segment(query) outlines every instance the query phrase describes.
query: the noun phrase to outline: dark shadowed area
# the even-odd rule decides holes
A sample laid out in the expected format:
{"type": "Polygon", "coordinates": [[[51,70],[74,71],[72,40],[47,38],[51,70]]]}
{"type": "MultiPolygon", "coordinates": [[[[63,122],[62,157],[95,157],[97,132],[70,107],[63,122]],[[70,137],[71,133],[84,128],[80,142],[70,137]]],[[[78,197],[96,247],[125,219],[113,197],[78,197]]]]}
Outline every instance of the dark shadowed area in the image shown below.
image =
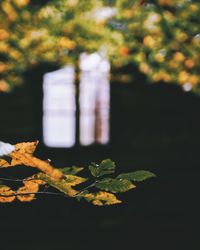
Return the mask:
{"type": "MultiPolygon", "coordinates": [[[[146,85],[141,76],[132,83],[126,84],[111,82],[111,120],[110,143],[106,145],[81,146],[78,143],[70,149],[46,148],[42,141],[42,78],[44,73],[56,69],[45,65],[38,68],[26,74],[26,86],[19,88],[8,94],[0,94],[1,117],[0,122],[0,140],[12,143],[40,139],[40,144],[35,154],[42,159],[50,158],[53,165],[61,167],[74,165],[86,166],[92,161],[98,162],[106,158],[111,158],[117,163],[117,172],[123,172],[143,169],[152,171],[158,176],[138,185],[136,189],[120,196],[123,201],[120,205],[105,207],[99,207],[93,206],[83,201],[79,202],[75,200],[57,196],[38,195],[37,200],[30,203],[0,204],[0,228],[1,250],[18,250],[27,250],[104,249],[156,249],[163,250],[187,248],[193,250],[198,249],[197,229],[198,199],[198,182],[200,171],[200,97],[194,94],[183,92],[180,87],[165,84],[146,85]]],[[[1,171],[3,176],[13,176],[22,177],[34,171],[28,169],[18,168],[1,171]]]]}

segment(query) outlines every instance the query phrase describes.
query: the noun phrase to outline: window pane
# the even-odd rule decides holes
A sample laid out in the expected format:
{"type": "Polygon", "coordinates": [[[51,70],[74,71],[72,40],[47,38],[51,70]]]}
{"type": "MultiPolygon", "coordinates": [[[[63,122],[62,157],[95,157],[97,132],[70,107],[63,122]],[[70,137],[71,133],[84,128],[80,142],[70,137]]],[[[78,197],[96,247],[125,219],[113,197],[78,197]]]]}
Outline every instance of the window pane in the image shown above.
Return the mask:
{"type": "Polygon", "coordinates": [[[76,110],[75,93],[75,86],[74,81],[75,75],[73,66],[68,66],[64,68],[53,72],[48,73],[44,75],[43,90],[44,94],[43,103],[43,139],[45,144],[50,147],[72,147],[75,143],[75,130],[76,124],[75,114],[76,110]]]}
{"type": "Polygon", "coordinates": [[[44,142],[47,146],[52,147],[72,147],[75,143],[75,118],[74,114],[69,115],[69,114],[56,115],[53,113],[46,113],[43,118],[44,131],[43,134],[44,138],[44,142]]]}
{"type": "Polygon", "coordinates": [[[79,98],[80,112],[80,143],[83,145],[89,145],[95,142],[101,144],[105,144],[109,142],[109,120],[110,98],[110,86],[109,80],[110,64],[107,60],[97,53],[89,54],[83,53],[80,58],[80,67],[81,71],[80,84],[80,94],[79,98]]]}

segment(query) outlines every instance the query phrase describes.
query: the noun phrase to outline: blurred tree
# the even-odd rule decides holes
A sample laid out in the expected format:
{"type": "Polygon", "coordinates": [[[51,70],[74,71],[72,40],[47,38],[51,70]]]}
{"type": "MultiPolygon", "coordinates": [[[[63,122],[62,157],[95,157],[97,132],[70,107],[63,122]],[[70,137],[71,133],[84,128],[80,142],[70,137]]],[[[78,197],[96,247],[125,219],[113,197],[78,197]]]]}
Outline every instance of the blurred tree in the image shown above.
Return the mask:
{"type": "Polygon", "coordinates": [[[45,1],[41,5],[37,2],[26,0],[4,0],[0,2],[0,76],[0,91],[7,91],[14,86],[19,85],[22,81],[22,74],[29,68],[42,62],[52,62],[58,65],[62,65],[73,62],[77,62],[79,54],[83,51],[91,52],[97,50],[102,46],[106,47],[112,62],[115,67],[121,67],[130,63],[135,65],[147,78],[150,83],[163,82],[180,84],[187,91],[192,90],[199,91],[200,81],[200,33],[199,29],[200,17],[200,5],[199,1],[191,0],[154,0],[150,1],[110,0],[90,0],[86,1],[72,0],[67,0],[45,1]]]}
{"type": "Polygon", "coordinates": [[[125,65],[129,63],[134,63],[142,73],[146,75],[150,83],[162,82],[179,84],[187,91],[192,89],[198,91],[200,83],[200,32],[199,28],[200,18],[200,2],[189,0],[164,0],[142,1],[116,0],[115,5],[117,9],[117,15],[112,20],[108,20],[108,24],[113,32],[118,32],[118,35],[123,35],[123,46],[119,48],[118,55],[115,55],[114,65],[125,65]]]}
{"type": "MultiPolygon", "coordinates": [[[[24,71],[38,64],[45,62],[51,62],[57,65],[63,65],[74,62],[76,63],[79,55],[83,51],[96,51],[99,47],[105,43],[110,44],[106,41],[109,37],[109,28],[103,26],[102,18],[96,19],[95,16],[96,10],[103,7],[103,2],[96,0],[81,1],[75,0],[67,0],[45,1],[45,4],[40,4],[27,0],[4,0],[0,2],[0,91],[7,91],[13,87],[22,83],[24,71]]],[[[112,39],[112,45],[118,42],[112,39]]]]}

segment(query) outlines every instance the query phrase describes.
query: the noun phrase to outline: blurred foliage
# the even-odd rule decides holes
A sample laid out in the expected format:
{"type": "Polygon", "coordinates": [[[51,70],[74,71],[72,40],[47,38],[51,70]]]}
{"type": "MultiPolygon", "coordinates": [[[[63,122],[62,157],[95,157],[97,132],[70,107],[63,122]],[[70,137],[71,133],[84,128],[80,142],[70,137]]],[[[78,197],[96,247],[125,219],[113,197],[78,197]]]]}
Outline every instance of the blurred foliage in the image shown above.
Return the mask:
{"type": "Polygon", "coordinates": [[[137,66],[138,70],[147,76],[147,80],[151,83],[162,82],[179,84],[186,90],[194,90],[198,92],[198,87],[200,83],[200,32],[199,28],[200,18],[200,2],[193,0],[158,0],[146,1],[137,0],[133,1],[129,0],[89,0],[85,1],[77,0],[63,0],[41,1],[43,4],[39,1],[19,0],[0,0],[0,91],[7,91],[14,86],[21,84],[23,80],[23,73],[28,69],[42,62],[51,62],[60,66],[70,63],[77,63],[80,53],[84,51],[91,52],[96,51],[103,46],[105,47],[114,67],[119,68],[130,63],[132,63],[137,66]],[[115,14],[105,15],[105,10],[109,11],[108,7],[112,9],[115,14]]]}
{"type": "Polygon", "coordinates": [[[117,29],[119,34],[123,34],[123,46],[119,50],[120,56],[116,58],[116,64],[124,65],[129,62],[135,64],[141,72],[145,74],[150,83],[162,82],[169,83],[175,83],[181,85],[186,90],[193,89],[197,91],[200,83],[200,31],[199,27],[200,19],[200,2],[189,0],[165,0],[143,1],[116,0],[114,5],[118,8],[118,13],[114,19],[109,21],[113,31],[117,29]]]}
{"type": "Polygon", "coordinates": [[[76,63],[81,52],[85,51],[92,52],[96,50],[105,43],[109,46],[118,43],[112,38],[110,42],[109,32],[109,28],[103,27],[103,23],[94,17],[96,9],[101,8],[103,2],[96,0],[79,1],[77,0],[64,0],[48,1],[45,5],[34,4],[34,1],[24,0],[2,0],[0,3],[0,91],[7,91],[14,86],[22,84],[23,78],[23,73],[28,69],[43,62],[51,62],[56,65],[61,66],[70,63],[76,63]]]}
{"type": "Polygon", "coordinates": [[[0,184],[0,203],[12,202],[17,199],[22,202],[28,202],[34,200],[36,195],[40,193],[58,195],[63,193],[64,196],[76,198],[77,200],[84,199],[92,204],[100,206],[105,205],[112,205],[122,202],[116,197],[115,193],[125,192],[135,188],[136,186],[132,182],[142,181],[156,176],[153,173],[143,170],[130,173],[125,173],[113,178],[107,178],[109,177],[102,178],[102,176],[107,175],[114,174],[115,170],[115,163],[109,159],[104,160],[99,164],[93,163],[88,167],[91,175],[88,179],[76,175],[83,170],[83,168],[77,167],[58,169],[51,166],[49,161],[44,161],[37,158],[33,155],[38,143],[38,142],[19,143],[15,145],[15,150],[9,154],[10,160],[0,159],[0,168],[3,169],[20,165],[37,168],[40,172],[22,180],[17,179],[17,181],[21,181],[24,185],[16,190],[11,189],[8,185],[0,184]],[[62,193],[45,192],[49,185],[62,193]],[[81,184],[81,189],[75,189],[74,187],[81,184]],[[41,186],[45,186],[44,191],[41,191],[41,186]],[[85,186],[82,186],[84,182],[85,186]]]}

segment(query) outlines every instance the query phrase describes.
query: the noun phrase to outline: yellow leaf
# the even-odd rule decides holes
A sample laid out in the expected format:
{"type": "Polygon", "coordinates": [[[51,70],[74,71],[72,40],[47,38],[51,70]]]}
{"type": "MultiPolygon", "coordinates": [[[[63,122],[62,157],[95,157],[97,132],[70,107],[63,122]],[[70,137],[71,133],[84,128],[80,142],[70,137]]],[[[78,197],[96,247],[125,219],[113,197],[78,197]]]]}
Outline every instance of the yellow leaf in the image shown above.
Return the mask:
{"type": "Polygon", "coordinates": [[[24,183],[24,186],[19,188],[16,193],[17,194],[23,194],[23,193],[27,195],[19,195],[17,196],[18,200],[20,200],[22,202],[27,202],[31,201],[35,198],[35,194],[34,193],[38,192],[39,188],[39,185],[33,181],[31,180],[26,180],[22,183],[24,183]],[[31,194],[32,192],[34,194],[31,194]],[[30,194],[28,194],[29,192],[30,194]]]}
{"type": "Polygon", "coordinates": [[[41,185],[45,185],[46,183],[46,182],[40,179],[39,179],[37,174],[33,175],[32,176],[25,179],[24,181],[27,182],[29,181],[30,183],[30,181],[39,185],[40,186],[41,185]]]}
{"type": "Polygon", "coordinates": [[[71,186],[74,186],[82,183],[86,181],[86,179],[82,177],[71,175],[65,175],[66,182],[71,186]]]}
{"type": "Polygon", "coordinates": [[[25,142],[19,143],[15,145],[16,151],[20,152],[21,153],[33,154],[39,142],[40,141],[36,141],[32,142],[25,142]]]}
{"type": "Polygon", "coordinates": [[[10,164],[6,161],[4,159],[0,159],[0,167],[10,167],[18,165],[24,165],[26,166],[38,168],[40,170],[53,178],[58,179],[60,179],[64,177],[63,172],[58,169],[57,169],[50,165],[50,163],[39,159],[35,157],[32,155],[37,147],[38,141],[34,141],[36,142],[31,142],[19,143],[14,146],[16,150],[11,153],[9,155],[12,159],[10,164]]]}
{"type": "Polygon", "coordinates": [[[22,164],[26,166],[34,167],[39,169],[40,170],[53,178],[57,179],[61,179],[64,176],[62,172],[59,170],[53,167],[47,162],[39,159],[27,153],[22,153],[18,151],[15,151],[10,154],[10,155],[12,158],[11,165],[13,166],[17,165],[22,164]]]}
{"type": "Polygon", "coordinates": [[[2,159],[0,159],[0,167],[3,168],[9,167],[10,165],[6,160],[2,159]]]}
{"type": "MultiPolygon", "coordinates": [[[[68,196],[72,197],[76,195],[79,192],[72,188],[72,186],[76,185],[78,185],[74,183],[79,181],[77,180],[69,181],[69,182],[63,179],[58,180],[58,179],[53,178],[45,174],[41,173],[38,174],[38,179],[40,179],[44,181],[50,185],[51,186],[57,189],[62,192],[68,196]]],[[[80,184],[80,179],[79,182],[80,184]]]]}
{"type": "Polygon", "coordinates": [[[102,206],[105,205],[111,205],[121,203],[121,201],[117,199],[115,195],[107,192],[99,191],[101,192],[99,192],[95,194],[90,193],[88,194],[82,194],[81,196],[94,205],[102,206]]]}
{"type": "Polygon", "coordinates": [[[18,189],[17,193],[23,193],[26,195],[18,195],[17,197],[19,201],[24,202],[28,202],[32,201],[35,197],[35,194],[26,194],[29,193],[28,189],[26,187],[22,187],[18,189]]]}
{"type": "Polygon", "coordinates": [[[14,191],[10,189],[10,187],[5,186],[1,186],[0,189],[0,204],[1,203],[13,202],[14,201],[16,197],[14,196],[9,196],[16,193],[14,191]],[[1,195],[3,195],[2,197],[1,195]],[[4,198],[4,194],[5,196],[4,198]],[[9,197],[6,197],[7,196],[9,197]]]}

